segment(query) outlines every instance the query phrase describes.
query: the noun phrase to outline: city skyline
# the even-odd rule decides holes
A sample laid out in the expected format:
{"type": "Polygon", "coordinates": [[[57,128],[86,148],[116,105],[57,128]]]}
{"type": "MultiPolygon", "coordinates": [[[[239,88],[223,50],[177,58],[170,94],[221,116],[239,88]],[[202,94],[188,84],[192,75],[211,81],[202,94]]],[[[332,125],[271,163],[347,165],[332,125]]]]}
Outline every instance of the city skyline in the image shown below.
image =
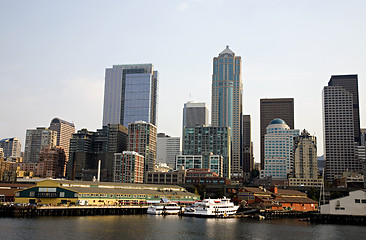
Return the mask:
{"type": "Polygon", "coordinates": [[[0,62],[1,96],[6,100],[1,102],[0,139],[16,137],[20,140],[24,151],[26,130],[41,126],[47,127],[50,120],[56,117],[73,121],[77,130],[84,128],[93,131],[101,128],[103,107],[104,77],[105,68],[116,64],[153,63],[160,73],[158,131],[173,136],[181,136],[182,109],[186,101],[205,102],[211,110],[211,91],[212,59],[227,45],[242,58],[243,86],[243,113],[252,115],[252,136],[256,163],[260,160],[259,98],[295,98],[295,126],[299,129],[306,129],[318,138],[318,155],[323,154],[321,91],[332,75],[358,74],[359,81],[360,125],[363,129],[366,125],[365,96],[362,91],[365,87],[366,71],[363,66],[366,59],[366,49],[363,44],[366,39],[362,24],[366,19],[362,12],[366,5],[360,1],[342,2],[333,1],[298,3],[274,1],[264,4],[232,1],[232,14],[220,12],[227,5],[221,1],[174,1],[167,3],[144,3],[147,9],[156,9],[158,17],[150,21],[152,28],[139,32],[134,29],[145,23],[144,12],[138,14],[136,22],[128,22],[131,26],[121,34],[115,33],[115,28],[121,25],[139,9],[135,3],[121,4],[112,9],[96,2],[85,5],[85,2],[73,3],[66,1],[62,3],[20,2],[14,3],[0,3],[1,9],[7,9],[0,17],[4,37],[0,41],[0,62]],[[215,32],[217,25],[224,31],[219,37],[215,32]],[[223,15],[220,21],[214,18],[218,13],[223,15]],[[55,107],[56,99],[62,99],[62,103],[55,107]],[[121,8],[126,12],[125,17],[120,16],[121,8]],[[116,34],[105,40],[105,34],[116,34]],[[228,26],[231,21],[238,23],[228,26]],[[235,35],[228,34],[235,30],[235,35]],[[112,11],[107,15],[101,13],[112,11]],[[185,36],[196,36],[190,39],[185,36]],[[172,25],[180,26],[175,29],[172,25]]]}

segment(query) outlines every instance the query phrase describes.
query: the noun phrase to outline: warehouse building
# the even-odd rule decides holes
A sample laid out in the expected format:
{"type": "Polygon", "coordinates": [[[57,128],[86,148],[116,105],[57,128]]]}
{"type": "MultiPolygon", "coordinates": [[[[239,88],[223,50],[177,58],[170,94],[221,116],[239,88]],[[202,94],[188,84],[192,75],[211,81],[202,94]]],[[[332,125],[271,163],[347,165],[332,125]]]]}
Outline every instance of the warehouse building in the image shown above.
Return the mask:
{"type": "Polygon", "coordinates": [[[21,190],[15,193],[15,203],[22,203],[43,204],[60,205],[106,205],[110,206],[127,205],[143,205],[160,202],[163,197],[177,203],[192,203],[199,200],[199,196],[195,194],[188,192],[183,188],[178,186],[170,185],[138,184],[102,182],[82,181],[56,180],[47,180],[38,182],[36,186],[21,190]]]}

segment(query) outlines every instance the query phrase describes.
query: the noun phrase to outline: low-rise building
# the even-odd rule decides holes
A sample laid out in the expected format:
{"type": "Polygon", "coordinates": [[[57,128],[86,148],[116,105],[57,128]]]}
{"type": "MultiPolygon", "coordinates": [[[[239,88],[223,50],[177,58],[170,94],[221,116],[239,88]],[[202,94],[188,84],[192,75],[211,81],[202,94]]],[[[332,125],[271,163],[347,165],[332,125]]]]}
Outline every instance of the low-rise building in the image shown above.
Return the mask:
{"type": "Polygon", "coordinates": [[[252,187],[243,187],[238,192],[238,202],[242,204],[247,204],[254,208],[264,209],[269,210],[281,210],[304,211],[316,211],[318,206],[317,202],[307,197],[306,194],[299,191],[294,190],[280,189],[276,187],[272,188],[272,192],[262,187],[258,188],[252,187]]]}
{"type": "Polygon", "coordinates": [[[51,180],[47,180],[38,182],[36,186],[15,192],[15,203],[22,203],[44,204],[59,205],[63,204],[68,205],[108,205],[112,206],[121,205],[142,205],[154,203],[159,203],[163,197],[172,201],[172,202],[187,203],[192,203],[199,199],[198,195],[186,191],[185,188],[173,185],[136,184],[122,183],[99,182],[85,181],[51,180]]]}
{"type": "Polygon", "coordinates": [[[186,181],[185,179],[186,184],[201,185],[228,185],[232,182],[224,177],[220,177],[217,173],[210,171],[210,169],[204,168],[200,168],[198,169],[189,169],[186,173],[186,181]]]}
{"type": "Polygon", "coordinates": [[[362,190],[353,191],[348,194],[350,195],[345,197],[334,199],[329,201],[329,204],[322,205],[320,206],[320,210],[321,214],[325,214],[346,215],[351,215],[366,216],[366,190],[362,188],[362,190]]]}
{"type": "Polygon", "coordinates": [[[321,187],[323,183],[323,179],[313,178],[290,178],[288,179],[289,183],[289,186],[296,186],[313,187],[321,187]]]}
{"type": "Polygon", "coordinates": [[[178,169],[178,170],[166,172],[161,171],[157,172],[155,172],[149,171],[145,173],[145,182],[151,184],[183,184],[185,183],[186,171],[183,166],[178,169]]]}

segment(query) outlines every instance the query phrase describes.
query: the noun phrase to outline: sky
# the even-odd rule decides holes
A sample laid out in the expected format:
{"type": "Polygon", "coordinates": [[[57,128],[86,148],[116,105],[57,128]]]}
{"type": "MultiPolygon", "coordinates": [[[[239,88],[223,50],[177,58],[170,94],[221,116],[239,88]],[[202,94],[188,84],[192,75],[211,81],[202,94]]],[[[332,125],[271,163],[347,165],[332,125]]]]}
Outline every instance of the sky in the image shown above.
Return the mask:
{"type": "Polygon", "coordinates": [[[260,141],[259,106],[261,98],[295,98],[295,129],[306,129],[318,138],[318,155],[323,155],[322,112],[322,90],[332,75],[345,74],[358,74],[361,127],[366,127],[366,97],[364,93],[366,73],[366,1],[346,0],[301,1],[293,0],[156,0],[120,1],[68,0],[50,1],[46,0],[0,1],[0,123],[0,138],[16,137],[20,139],[24,150],[26,129],[48,127],[52,119],[57,117],[74,123],[77,130],[84,128],[93,131],[102,127],[104,84],[105,69],[117,64],[152,63],[159,74],[158,131],[173,136],[181,136],[183,104],[188,101],[207,102],[211,115],[212,60],[228,45],[237,55],[242,57],[243,113],[252,115],[252,139],[254,143],[255,161],[259,162],[260,141]]]}

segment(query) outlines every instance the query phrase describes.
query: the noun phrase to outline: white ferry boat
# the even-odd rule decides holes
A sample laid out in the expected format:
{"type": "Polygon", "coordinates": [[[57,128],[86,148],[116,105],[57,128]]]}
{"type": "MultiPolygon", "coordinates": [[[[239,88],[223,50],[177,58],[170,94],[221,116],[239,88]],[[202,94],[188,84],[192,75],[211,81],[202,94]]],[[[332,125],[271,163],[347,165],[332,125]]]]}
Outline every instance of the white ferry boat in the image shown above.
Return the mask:
{"type": "Polygon", "coordinates": [[[201,217],[227,217],[236,213],[239,207],[240,206],[235,206],[230,200],[225,197],[221,199],[205,199],[201,201],[197,202],[196,202],[190,207],[186,207],[184,213],[185,215],[201,217]]]}
{"type": "Polygon", "coordinates": [[[205,199],[201,201],[197,202],[196,202],[190,207],[186,207],[185,210],[184,214],[186,215],[198,217],[227,217],[236,213],[239,207],[240,206],[234,206],[234,203],[230,202],[230,199],[229,199],[225,197],[224,198],[212,199],[205,199]]]}
{"type": "Polygon", "coordinates": [[[165,199],[163,199],[163,203],[161,203],[154,205],[150,205],[147,210],[147,213],[153,215],[166,215],[175,214],[179,214],[181,210],[181,208],[177,203],[168,201],[165,199]]]}

